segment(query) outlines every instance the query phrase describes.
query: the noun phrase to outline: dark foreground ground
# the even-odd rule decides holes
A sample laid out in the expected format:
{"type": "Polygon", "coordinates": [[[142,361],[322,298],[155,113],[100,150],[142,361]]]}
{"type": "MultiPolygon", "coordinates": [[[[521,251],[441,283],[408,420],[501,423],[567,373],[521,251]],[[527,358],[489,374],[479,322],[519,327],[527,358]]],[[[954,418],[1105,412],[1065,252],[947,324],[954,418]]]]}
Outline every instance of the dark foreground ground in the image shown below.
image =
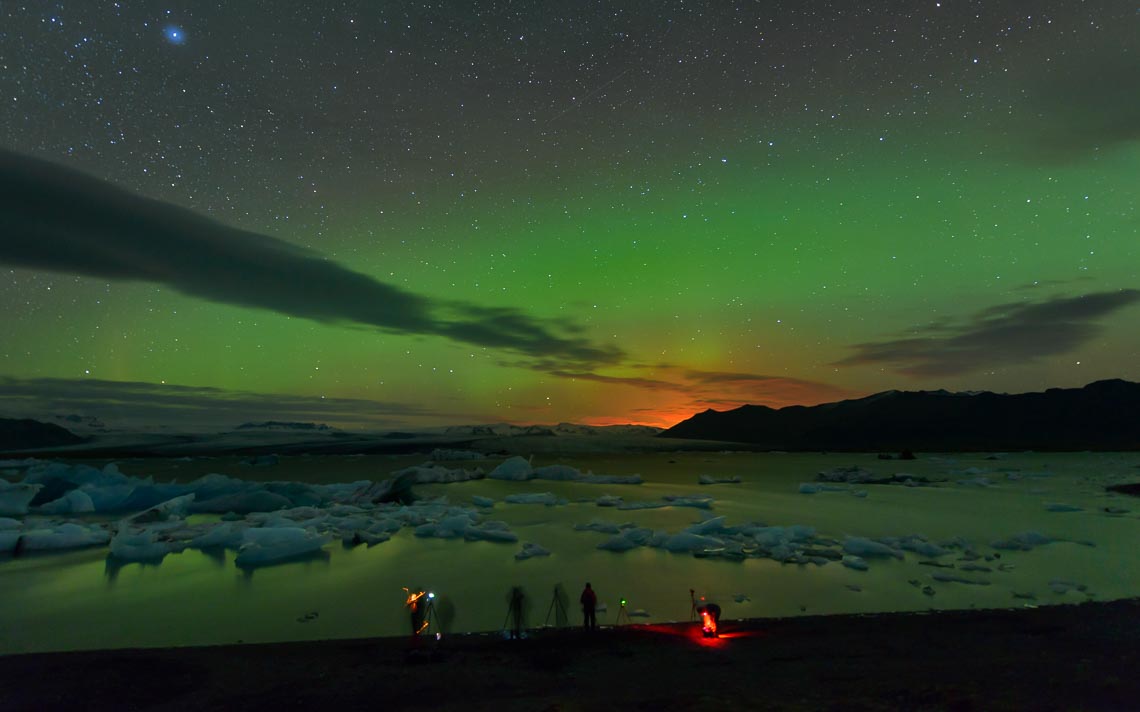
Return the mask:
{"type": "Polygon", "coordinates": [[[175,710],[252,709],[580,710],[907,709],[1016,710],[1140,709],[1140,600],[1014,610],[819,617],[722,623],[725,636],[715,641],[702,640],[692,626],[634,626],[586,635],[576,631],[539,631],[518,642],[487,635],[448,636],[442,642],[383,639],[27,655],[0,657],[0,709],[171,709],[175,710]]]}

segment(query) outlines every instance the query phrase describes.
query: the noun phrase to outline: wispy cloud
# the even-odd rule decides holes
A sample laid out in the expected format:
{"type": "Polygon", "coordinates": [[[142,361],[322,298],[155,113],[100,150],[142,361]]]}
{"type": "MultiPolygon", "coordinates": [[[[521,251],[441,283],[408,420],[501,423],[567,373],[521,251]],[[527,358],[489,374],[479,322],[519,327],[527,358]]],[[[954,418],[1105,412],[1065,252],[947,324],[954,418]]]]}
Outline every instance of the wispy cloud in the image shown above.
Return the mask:
{"type": "Polygon", "coordinates": [[[539,358],[556,359],[570,367],[589,367],[620,362],[625,355],[617,346],[590,341],[577,326],[562,320],[544,320],[512,308],[491,308],[456,300],[434,298],[410,292],[351,270],[310,251],[269,236],[236,229],[174,205],[138,196],[78,171],[0,149],[0,261],[15,266],[113,279],[160,283],[192,296],[221,303],[264,309],[323,322],[362,324],[390,333],[430,335],[539,358]]]}
{"type": "Polygon", "coordinates": [[[1037,120],[1019,127],[1018,140],[1028,140],[1025,155],[1034,162],[1064,162],[1092,157],[1094,151],[1106,151],[1127,143],[1140,140],[1140,65],[1134,57],[1115,54],[1098,56],[1075,65],[1071,63],[1055,70],[1063,76],[1051,76],[1030,89],[1031,105],[1037,120]]]}
{"type": "Polygon", "coordinates": [[[173,427],[223,429],[249,420],[283,420],[383,427],[455,417],[461,414],[443,413],[411,404],[360,399],[259,393],[208,387],[85,379],[44,378],[24,379],[0,377],[0,413],[41,419],[50,414],[62,415],[77,414],[98,418],[110,424],[135,427],[162,424],[173,427]]]}
{"type": "Polygon", "coordinates": [[[676,420],[709,408],[721,410],[748,404],[778,408],[790,405],[810,405],[862,395],[827,383],[789,377],[725,371],[697,370],[671,364],[633,365],[628,368],[639,375],[614,375],[589,371],[568,370],[545,364],[531,364],[530,367],[560,378],[593,382],[614,386],[623,386],[668,396],[668,405],[649,410],[661,414],[668,412],[676,420]]]}
{"type": "Polygon", "coordinates": [[[1002,304],[982,310],[962,323],[942,322],[919,332],[922,336],[856,344],[852,355],[837,362],[841,366],[888,364],[898,373],[916,376],[948,376],[1012,364],[1026,363],[1045,357],[1066,353],[1082,346],[1103,332],[1103,326],[1096,321],[1119,310],[1140,302],[1140,289],[1125,289],[1117,291],[1094,293],[1076,297],[1059,297],[1039,302],[1022,302],[1002,304]]]}

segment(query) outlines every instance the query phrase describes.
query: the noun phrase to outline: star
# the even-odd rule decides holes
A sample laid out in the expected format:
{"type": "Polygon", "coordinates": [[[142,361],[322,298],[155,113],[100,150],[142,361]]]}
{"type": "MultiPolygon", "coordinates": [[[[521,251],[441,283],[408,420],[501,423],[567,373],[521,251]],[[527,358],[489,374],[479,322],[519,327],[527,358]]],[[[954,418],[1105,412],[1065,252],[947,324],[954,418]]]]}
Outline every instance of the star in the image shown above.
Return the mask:
{"type": "Polygon", "coordinates": [[[168,25],[163,29],[163,34],[167,41],[173,44],[180,45],[184,43],[186,38],[185,32],[180,27],[173,25],[168,25]]]}

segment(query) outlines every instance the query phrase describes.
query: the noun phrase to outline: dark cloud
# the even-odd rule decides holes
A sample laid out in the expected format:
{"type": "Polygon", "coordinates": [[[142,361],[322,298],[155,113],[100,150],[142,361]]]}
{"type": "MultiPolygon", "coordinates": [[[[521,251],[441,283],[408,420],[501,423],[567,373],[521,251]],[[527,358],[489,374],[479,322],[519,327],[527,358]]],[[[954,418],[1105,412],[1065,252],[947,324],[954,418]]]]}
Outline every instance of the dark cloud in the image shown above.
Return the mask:
{"type": "Polygon", "coordinates": [[[1077,64],[1062,65],[1030,91],[1030,107],[1037,119],[1019,127],[1017,136],[1028,140],[1027,153],[1033,162],[1063,162],[1092,157],[1095,151],[1110,150],[1119,145],[1140,139],[1140,61],[1125,55],[1112,55],[1093,58],[1077,64]]]}
{"type": "Polygon", "coordinates": [[[207,387],[84,379],[34,378],[22,379],[0,376],[0,411],[10,416],[42,418],[51,413],[78,413],[99,418],[112,425],[137,427],[159,423],[176,427],[216,429],[252,420],[312,421],[359,426],[381,426],[405,424],[410,420],[435,419],[441,416],[455,417],[454,413],[443,413],[408,404],[360,399],[256,393],[207,387]]]}
{"type": "Polygon", "coordinates": [[[569,370],[550,364],[530,364],[530,368],[548,373],[555,377],[631,387],[654,392],[674,392],[684,397],[683,405],[675,406],[693,411],[709,408],[737,407],[744,404],[765,405],[780,407],[795,404],[814,404],[851,397],[853,392],[824,383],[787,377],[734,372],[694,370],[671,364],[637,365],[630,367],[637,371],[652,370],[655,377],[606,375],[594,372],[569,370]]]}
{"type": "Polygon", "coordinates": [[[1066,353],[1080,347],[1101,333],[1104,328],[1095,321],[1118,310],[1140,302],[1140,289],[1127,289],[1111,292],[1094,293],[1078,297],[1059,297],[1040,302],[1021,302],[997,305],[978,312],[965,323],[945,323],[921,331],[922,336],[853,345],[856,352],[835,365],[891,364],[896,372],[916,376],[941,376],[961,374],[1005,365],[1025,363],[1044,357],[1066,353]]]}
{"type": "Polygon", "coordinates": [[[583,336],[581,330],[563,320],[541,320],[514,309],[484,307],[452,300],[432,299],[384,283],[278,239],[229,227],[174,205],[138,196],[82,173],[55,164],[0,150],[0,261],[14,266],[112,279],[160,283],[196,297],[222,303],[264,309],[323,322],[364,324],[391,333],[431,335],[581,366],[617,363],[624,355],[616,346],[595,344],[583,336]]]}

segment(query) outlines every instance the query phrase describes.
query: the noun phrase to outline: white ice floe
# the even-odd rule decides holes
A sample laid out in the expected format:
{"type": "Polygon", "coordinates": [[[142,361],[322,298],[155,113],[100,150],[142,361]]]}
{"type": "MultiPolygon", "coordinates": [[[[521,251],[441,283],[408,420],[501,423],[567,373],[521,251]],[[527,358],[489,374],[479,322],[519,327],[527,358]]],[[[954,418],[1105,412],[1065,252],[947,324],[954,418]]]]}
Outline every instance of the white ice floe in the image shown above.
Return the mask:
{"type": "Polygon", "coordinates": [[[845,553],[862,557],[887,557],[903,559],[903,552],[887,544],[862,537],[847,537],[842,547],[845,553]]]}
{"type": "Polygon", "coordinates": [[[937,571],[929,575],[933,579],[940,582],[960,583],[969,585],[984,586],[988,586],[992,582],[982,579],[971,578],[960,576],[956,574],[941,571],[937,571]]]}
{"type": "Polygon", "coordinates": [[[243,542],[235,559],[235,564],[240,567],[253,567],[267,565],[308,556],[322,551],[324,546],[330,541],[330,537],[318,534],[312,531],[296,527],[273,527],[271,528],[248,528],[243,533],[243,542]]]}
{"type": "Polygon", "coordinates": [[[410,467],[390,473],[395,477],[409,477],[414,484],[429,484],[433,483],[446,484],[462,482],[473,480],[483,479],[485,475],[481,469],[467,470],[460,468],[453,469],[435,465],[430,464],[410,467]]]}
{"type": "Polygon", "coordinates": [[[1088,591],[1086,585],[1068,580],[1060,579],[1051,579],[1048,584],[1049,588],[1055,593],[1060,594],[1064,594],[1071,591],[1084,592],[1088,591]]]}
{"type": "Polygon", "coordinates": [[[600,549],[618,552],[627,551],[648,544],[653,536],[653,531],[647,528],[634,527],[626,529],[596,547],[600,549]]]}
{"type": "Polygon", "coordinates": [[[1028,531],[1012,535],[1012,536],[1006,539],[995,541],[991,545],[996,549],[1029,551],[1036,547],[1052,543],[1055,540],[1037,531],[1028,531]]]}
{"type": "Polygon", "coordinates": [[[482,460],[486,458],[485,454],[479,452],[467,450],[442,448],[436,448],[429,454],[429,458],[434,461],[461,461],[482,460]]]}
{"type": "Polygon", "coordinates": [[[702,474],[698,479],[698,484],[702,485],[725,484],[738,484],[742,482],[741,478],[737,476],[714,477],[714,476],[702,474]]]}
{"type": "Polygon", "coordinates": [[[19,545],[26,552],[64,550],[106,545],[110,539],[110,533],[99,525],[68,522],[41,526],[22,532],[19,538],[19,545]]]}
{"type": "Polygon", "coordinates": [[[572,527],[577,531],[592,531],[611,534],[618,534],[622,528],[616,523],[599,519],[595,519],[587,524],[576,524],[572,527]]]}
{"type": "Polygon", "coordinates": [[[14,484],[0,478],[0,515],[23,515],[28,513],[30,503],[44,485],[38,484],[22,483],[14,484]]]}
{"type": "Polygon", "coordinates": [[[1045,506],[1046,511],[1057,513],[1067,513],[1083,511],[1083,508],[1075,505],[1060,503],[1047,503],[1045,506]]]}
{"type": "Polygon", "coordinates": [[[602,495],[595,500],[596,505],[602,507],[619,507],[622,505],[623,501],[622,497],[613,495],[602,495]]]}
{"type": "Polygon", "coordinates": [[[679,533],[668,536],[660,543],[659,547],[674,553],[683,552],[693,553],[710,549],[719,549],[725,546],[724,540],[684,531],[679,533]]]}
{"type": "Polygon", "coordinates": [[[550,492],[543,492],[541,493],[518,493],[509,495],[504,498],[505,502],[516,504],[540,504],[548,506],[565,505],[569,501],[550,492]]]}
{"type": "Polygon", "coordinates": [[[814,483],[801,483],[798,488],[799,494],[816,494],[822,492],[844,492],[849,491],[847,488],[824,484],[814,483]]]}
{"type": "Polygon", "coordinates": [[[841,562],[843,566],[860,571],[866,571],[870,568],[865,560],[859,556],[847,554],[843,556],[841,562]]]}
{"type": "Polygon", "coordinates": [[[526,542],[522,544],[522,549],[513,556],[518,560],[523,560],[539,556],[549,556],[551,552],[539,545],[531,542],[526,542]]]}
{"type": "Polygon", "coordinates": [[[168,541],[159,540],[157,531],[146,528],[135,530],[127,526],[121,526],[110,541],[110,554],[121,562],[131,562],[159,563],[166,555],[176,550],[180,551],[183,547],[175,545],[168,541]]]}
{"type": "Polygon", "coordinates": [[[874,475],[873,471],[861,468],[857,466],[840,467],[825,471],[821,471],[817,473],[817,480],[825,482],[865,483],[872,479],[874,475]]]}
{"type": "Polygon", "coordinates": [[[474,495],[472,498],[472,503],[476,506],[484,508],[494,508],[495,500],[489,497],[474,495]]]}
{"type": "Polygon", "coordinates": [[[519,456],[514,456],[504,461],[486,476],[491,479],[522,481],[537,479],[557,481],[572,481],[590,484],[641,484],[643,481],[640,475],[597,475],[589,472],[584,474],[575,468],[565,465],[552,465],[536,468],[532,467],[529,461],[519,456]]]}

